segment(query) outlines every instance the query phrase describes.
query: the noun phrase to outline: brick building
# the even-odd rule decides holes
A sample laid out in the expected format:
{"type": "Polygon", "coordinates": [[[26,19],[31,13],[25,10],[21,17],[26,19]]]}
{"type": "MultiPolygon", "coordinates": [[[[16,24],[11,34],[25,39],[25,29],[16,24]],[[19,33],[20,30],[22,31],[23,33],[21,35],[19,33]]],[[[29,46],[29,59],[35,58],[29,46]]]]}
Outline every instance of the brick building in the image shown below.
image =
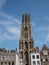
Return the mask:
{"type": "Polygon", "coordinates": [[[47,45],[44,44],[40,52],[41,56],[41,65],[49,65],[49,48],[45,46],[47,45]]]}

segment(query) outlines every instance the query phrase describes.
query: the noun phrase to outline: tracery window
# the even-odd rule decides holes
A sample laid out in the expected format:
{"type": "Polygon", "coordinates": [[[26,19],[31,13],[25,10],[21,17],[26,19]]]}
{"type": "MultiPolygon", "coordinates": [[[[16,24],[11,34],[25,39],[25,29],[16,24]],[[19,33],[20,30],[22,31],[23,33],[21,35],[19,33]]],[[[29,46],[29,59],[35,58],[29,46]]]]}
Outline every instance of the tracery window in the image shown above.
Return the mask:
{"type": "Polygon", "coordinates": [[[26,49],[28,49],[28,43],[26,41],[25,44],[26,49]]]}
{"type": "Polygon", "coordinates": [[[44,50],[43,53],[44,55],[48,55],[48,51],[46,50],[44,50]]]}
{"type": "Polygon", "coordinates": [[[27,51],[25,53],[26,59],[27,65],[28,63],[28,52],[27,51]]]}
{"type": "Polygon", "coordinates": [[[28,38],[28,30],[27,25],[24,29],[24,38],[28,38]]]}
{"type": "Polygon", "coordinates": [[[25,15],[25,23],[27,23],[27,15],[25,15]]]}

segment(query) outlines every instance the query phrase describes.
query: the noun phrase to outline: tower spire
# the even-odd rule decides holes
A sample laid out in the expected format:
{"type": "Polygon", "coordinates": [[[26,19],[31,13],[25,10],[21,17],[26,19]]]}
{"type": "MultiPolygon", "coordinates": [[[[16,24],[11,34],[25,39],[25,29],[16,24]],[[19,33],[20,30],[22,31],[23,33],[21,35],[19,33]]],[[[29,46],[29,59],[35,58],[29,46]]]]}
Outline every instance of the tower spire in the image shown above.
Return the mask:
{"type": "Polygon", "coordinates": [[[25,64],[26,65],[30,65],[30,56],[31,48],[32,50],[34,46],[34,42],[32,38],[31,31],[30,16],[29,14],[23,14],[22,19],[22,20],[21,33],[19,45],[19,57],[23,59],[25,64]]]}
{"type": "Polygon", "coordinates": [[[26,13],[27,14],[23,14],[22,19],[22,23],[26,23],[26,24],[30,23],[30,15],[26,13]]]}
{"type": "Polygon", "coordinates": [[[21,35],[20,39],[25,40],[25,39],[29,40],[30,39],[31,41],[32,37],[31,28],[30,19],[30,15],[28,14],[23,14],[22,18],[22,22],[21,31],[21,35]]]}

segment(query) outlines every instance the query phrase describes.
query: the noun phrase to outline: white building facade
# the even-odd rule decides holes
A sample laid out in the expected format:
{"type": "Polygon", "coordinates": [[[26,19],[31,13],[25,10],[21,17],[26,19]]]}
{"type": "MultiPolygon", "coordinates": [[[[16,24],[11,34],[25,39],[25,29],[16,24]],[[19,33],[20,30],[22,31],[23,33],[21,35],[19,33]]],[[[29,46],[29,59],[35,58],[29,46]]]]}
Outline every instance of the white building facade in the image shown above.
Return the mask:
{"type": "Polygon", "coordinates": [[[24,65],[23,60],[18,58],[20,57],[19,56],[17,52],[15,51],[17,50],[7,50],[4,48],[0,48],[0,65],[24,65]]]}
{"type": "Polygon", "coordinates": [[[41,65],[40,54],[41,53],[31,53],[31,65],[41,65]]]}
{"type": "Polygon", "coordinates": [[[15,65],[24,65],[23,59],[20,59],[18,54],[16,54],[16,58],[15,65]]]}

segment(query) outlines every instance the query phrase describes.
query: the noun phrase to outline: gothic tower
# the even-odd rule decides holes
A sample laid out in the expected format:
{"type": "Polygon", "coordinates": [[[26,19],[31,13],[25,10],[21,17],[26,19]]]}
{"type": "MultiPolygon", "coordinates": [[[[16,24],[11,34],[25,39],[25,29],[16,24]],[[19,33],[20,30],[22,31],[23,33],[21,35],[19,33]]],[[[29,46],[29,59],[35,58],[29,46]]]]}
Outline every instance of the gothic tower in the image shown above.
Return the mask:
{"type": "Polygon", "coordinates": [[[34,43],[31,32],[31,28],[30,19],[30,15],[28,14],[23,14],[22,19],[21,34],[19,44],[19,57],[22,58],[25,64],[26,65],[31,65],[31,61],[30,63],[31,58],[30,54],[32,49],[33,49],[34,45],[34,43]]]}

